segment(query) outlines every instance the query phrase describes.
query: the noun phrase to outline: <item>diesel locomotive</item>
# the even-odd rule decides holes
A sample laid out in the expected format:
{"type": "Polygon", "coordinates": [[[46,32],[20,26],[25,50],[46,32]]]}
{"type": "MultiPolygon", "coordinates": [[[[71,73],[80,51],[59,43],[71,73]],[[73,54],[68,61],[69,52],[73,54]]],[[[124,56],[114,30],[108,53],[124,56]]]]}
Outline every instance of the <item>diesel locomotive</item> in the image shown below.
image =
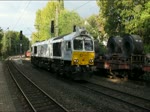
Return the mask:
{"type": "Polygon", "coordinates": [[[41,42],[37,42],[32,45],[31,48],[31,63],[36,66],[48,69],[49,70],[52,72],[56,73],[58,75],[70,77],[71,79],[78,80],[83,80],[90,77],[94,68],[94,60],[95,56],[94,47],[94,40],[92,36],[83,28],[76,27],[76,31],[73,32],[69,34],[52,38],[49,39],[41,42]]]}

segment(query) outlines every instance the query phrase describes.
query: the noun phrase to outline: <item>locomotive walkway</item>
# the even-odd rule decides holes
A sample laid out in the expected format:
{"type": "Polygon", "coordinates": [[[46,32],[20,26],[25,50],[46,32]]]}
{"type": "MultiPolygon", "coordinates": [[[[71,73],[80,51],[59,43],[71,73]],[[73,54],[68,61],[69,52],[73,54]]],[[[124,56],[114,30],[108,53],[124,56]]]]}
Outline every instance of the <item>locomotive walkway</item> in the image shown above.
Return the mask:
{"type": "Polygon", "coordinates": [[[0,60],[0,112],[4,112],[8,111],[6,112],[10,111],[8,112],[13,111],[13,112],[16,111],[13,101],[11,97],[11,95],[9,91],[5,76],[3,68],[3,64],[0,60]]]}

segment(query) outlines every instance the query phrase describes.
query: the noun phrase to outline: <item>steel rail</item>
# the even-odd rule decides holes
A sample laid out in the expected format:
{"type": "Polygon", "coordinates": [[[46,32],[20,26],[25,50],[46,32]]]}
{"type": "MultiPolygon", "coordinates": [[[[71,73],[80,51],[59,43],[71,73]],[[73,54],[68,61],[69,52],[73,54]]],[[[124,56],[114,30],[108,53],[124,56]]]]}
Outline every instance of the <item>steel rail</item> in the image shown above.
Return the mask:
{"type": "Polygon", "coordinates": [[[131,98],[135,98],[139,100],[142,100],[150,104],[150,101],[147,99],[142,98],[137,96],[131,95],[127,93],[122,92],[114,89],[105,87],[106,86],[96,84],[94,83],[89,82],[86,84],[79,84],[82,86],[99,94],[101,94],[108,97],[115,99],[122,102],[126,104],[128,104],[141,109],[146,111],[150,111],[150,108],[135,104],[130,101],[126,101],[125,99],[122,99],[112,95],[112,93],[111,95],[112,91],[115,92],[117,93],[115,94],[121,94],[127,97],[128,96],[133,97],[131,98]],[[94,85],[97,89],[99,88],[103,88],[108,90],[102,91],[100,91],[93,88],[94,85]],[[111,91],[110,93],[107,92],[106,94],[106,91],[111,91]]]}
{"type": "MultiPolygon", "coordinates": [[[[42,97],[47,97],[47,99],[52,100],[48,102],[52,102],[54,103],[50,105],[58,105],[55,107],[59,108],[60,111],[68,112],[68,110],[60,104],[54,99],[50,96],[43,90],[40,88],[32,81],[27,77],[26,78],[25,74],[20,71],[17,66],[14,65],[12,62],[9,62],[8,67],[8,69],[13,79],[20,90],[27,101],[31,107],[33,111],[37,112],[38,111],[37,107],[34,106],[33,101],[29,101],[34,97],[32,96],[31,96],[34,91],[31,93],[31,92],[30,90],[23,90],[22,88],[16,79],[16,78],[12,72],[10,68],[10,63],[11,63],[13,67],[15,67],[15,68],[19,74],[20,75],[16,77],[19,78],[17,77],[22,77],[24,78],[24,82],[25,84],[25,80],[29,82],[26,82],[31,84],[32,85],[30,86],[35,88],[31,90],[37,89],[35,90],[39,92],[37,93],[41,95],[41,94],[46,95],[42,97]],[[30,95],[29,94],[27,96],[27,92],[28,93],[30,93],[30,95]],[[28,97],[30,96],[30,98],[28,97]]],[[[27,87],[25,88],[29,88],[31,87],[27,87]]],[[[40,107],[39,105],[38,109],[40,107]]],[[[37,96],[33,96],[35,97],[37,96]]],[[[38,98],[37,100],[39,100],[38,98]]],[[[49,104],[48,106],[50,106],[49,104]]]]}

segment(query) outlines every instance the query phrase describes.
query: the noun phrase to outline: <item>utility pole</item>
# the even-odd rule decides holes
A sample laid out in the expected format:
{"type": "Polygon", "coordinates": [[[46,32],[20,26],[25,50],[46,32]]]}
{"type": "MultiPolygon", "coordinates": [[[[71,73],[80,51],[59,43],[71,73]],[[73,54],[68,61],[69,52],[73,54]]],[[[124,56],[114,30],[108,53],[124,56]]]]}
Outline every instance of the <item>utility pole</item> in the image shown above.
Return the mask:
{"type": "Polygon", "coordinates": [[[59,9],[64,10],[64,0],[58,0],[59,2],[59,9]]]}
{"type": "Polygon", "coordinates": [[[55,21],[56,21],[55,23],[56,27],[55,25],[55,32],[56,30],[55,35],[57,38],[58,34],[58,5],[56,6],[56,10],[55,21]]]}
{"type": "Polygon", "coordinates": [[[11,37],[9,35],[8,39],[9,37],[9,55],[11,55],[11,37]]]}
{"type": "MultiPolygon", "coordinates": [[[[9,43],[10,41],[9,41],[9,37],[10,35],[8,35],[8,41],[7,41],[8,43],[6,43],[6,40],[5,40],[5,45],[7,44],[8,45],[5,52],[7,56],[8,55],[9,56],[9,45],[11,44],[9,43]]],[[[4,38],[7,39],[6,33],[9,34],[9,27],[5,30],[5,32],[4,32],[4,38]],[[8,33],[7,32],[8,32],[8,33]]]]}
{"type": "Polygon", "coordinates": [[[39,25],[37,25],[38,31],[38,40],[39,38],[39,34],[40,28],[39,30],[39,25]]]}
{"type": "MultiPolygon", "coordinates": [[[[58,0],[58,4],[56,5],[55,16],[54,20],[55,22],[55,26],[54,30],[55,28],[54,34],[57,38],[59,33],[58,23],[58,19],[59,11],[62,9],[64,9],[64,0],[58,0]]],[[[52,25],[53,27],[52,22],[53,20],[51,20],[51,29],[52,31],[52,25]]],[[[51,36],[53,32],[51,31],[51,36]]]]}
{"type": "Polygon", "coordinates": [[[23,37],[22,30],[20,30],[19,39],[20,37],[20,64],[22,64],[22,50],[23,46],[22,45],[22,41],[23,37]]]}
{"type": "MultiPolygon", "coordinates": [[[[38,36],[35,36],[39,38],[38,39],[39,41],[40,34],[39,33],[40,29],[40,25],[38,24],[39,25],[35,25],[33,26],[37,27],[38,32],[38,36]]],[[[29,28],[28,29],[31,31],[29,28]]]]}

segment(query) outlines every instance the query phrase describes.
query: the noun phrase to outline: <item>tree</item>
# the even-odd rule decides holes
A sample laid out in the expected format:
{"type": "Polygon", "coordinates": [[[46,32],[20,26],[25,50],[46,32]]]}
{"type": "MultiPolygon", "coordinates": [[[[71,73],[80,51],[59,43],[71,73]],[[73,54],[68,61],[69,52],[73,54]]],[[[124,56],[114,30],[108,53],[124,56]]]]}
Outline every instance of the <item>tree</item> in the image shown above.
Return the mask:
{"type": "Polygon", "coordinates": [[[59,35],[62,35],[67,34],[71,32],[73,32],[73,27],[74,25],[78,26],[82,26],[83,25],[83,21],[81,17],[75,12],[71,11],[70,11],[65,10],[61,11],[58,18],[59,18],[58,21],[59,26],[58,27],[59,31],[59,35]]]}
{"type": "Polygon", "coordinates": [[[4,34],[2,29],[0,27],[0,57],[2,54],[2,38],[4,34]]]}
{"type": "Polygon", "coordinates": [[[53,20],[55,25],[55,33],[57,28],[58,30],[58,35],[63,35],[69,33],[73,31],[73,25],[81,25],[83,22],[82,18],[75,12],[65,10],[64,8],[64,4],[63,0],[58,0],[58,2],[51,0],[51,1],[47,3],[46,7],[42,8],[44,9],[39,9],[36,13],[35,27],[37,31],[32,34],[32,43],[36,42],[37,41],[41,41],[46,40],[50,38],[55,36],[54,34],[50,32],[51,21],[53,20]]]}
{"type": "Polygon", "coordinates": [[[23,53],[29,49],[29,41],[27,37],[26,38],[24,34],[21,41],[19,37],[20,36],[20,32],[12,31],[8,31],[6,32],[5,32],[3,37],[2,40],[2,52],[5,57],[7,57],[9,55],[15,55],[20,54],[20,42],[22,45],[22,53],[23,53]]]}
{"type": "Polygon", "coordinates": [[[123,35],[126,33],[133,34],[137,34],[143,37],[144,43],[145,44],[149,43],[149,38],[148,40],[149,35],[149,31],[150,21],[149,23],[150,17],[149,15],[150,11],[150,4],[148,0],[121,0],[123,1],[117,0],[97,0],[97,3],[100,8],[100,12],[99,17],[101,18],[100,20],[104,19],[104,29],[106,33],[110,36],[117,35],[123,35]]]}
{"type": "Polygon", "coordinates": [[[55,19],[55,15],[56,9],[58,6],[58,2],[53,1],[49,1],[46,6],[42,9],[41,10],[39,9],[36,13],[35,27],[37,31],[36,35],[38,36],[34,36],[34,40],[37,41],[42,41],[47,39],[53,36],[50,32],[50,26],[51,20],[54,20],[55,19]]]}
{"type": "MultiPolygon", "coordinates": [[[[99,0],[97,2],[100,8],[100,12],[99,17],[105,20],[104,27],[105,31],[110,35],[114,35],[128,33],[134,33],[142,35],[141,32],[143,21],[145,21],[146,20],[142,19],[143,15],[145,15],[146,14],[148,18],[148,13],[147,11],[149,10],[148,0],[121,0],[123,1],[117,0],[99,0]],[[145,13],[146,11],[147,13],[145,13]]],[[[148,24],[147,21],[146,24],[148,24]]]]}
{"type": "Polygon", "coordinates": [[[8,43],[7,45],[8,42],[7,37],[5,32],[2,38],[2,50],[1,51],[4,56],[5,56],[8,50],[8,43]]]}
{"type": "Polygon", "coordinates": [[[146,3],[144,7],[144,9],[145,10],[141,11],[140,21],[138,27],[139,25],[139,32],[141,36],[143,36],[145,47],[144,45],[145,51],[146,53],[150,53],[150,44],[149,46],[150,40],[150,31],[149,33],[150,29],[150,1],[146,3]]]}
{"type": "Polygon", "coordinates": [[[36,43],[34,42],[38,41],[39,36],[38,38],[38,32],[33,32],[31,36],[31,44],[36,43]]]}
{"type": "Polygon", "coordinates": [[[150,31],[149,33],[150,29],[150,1],[146,3],[145,2],[144,8],[145,9],[141,11],[140,21],[139,22],[138,27],[139,29],[138,30],[139,34],[143,36],[144,40],[144,43],[149,44],[150,42],[150,31]]]}
{"type": "Polygon", "coordinates": [[[95,38],[97,38],[99,36],[100,28],[101,27],[98,21],[98,16],[97,15],[93,15],[91,16],[85,20],[85,26],[89,33],[95,38]]]}
{"type": "Polygon", "coordinates": [[[127,33],[133,33],[137,32],[138,24],[140,21],[141,12],[144,8],[144,4],[148,1],[147,0],[143,1],[137,0],[121,0],[123,1],[117,0],[98,0],[97,2],[100,7],[100,16],[101,18],[105,18],[105,31],[110,35],[122,34],[127,33]]]}

